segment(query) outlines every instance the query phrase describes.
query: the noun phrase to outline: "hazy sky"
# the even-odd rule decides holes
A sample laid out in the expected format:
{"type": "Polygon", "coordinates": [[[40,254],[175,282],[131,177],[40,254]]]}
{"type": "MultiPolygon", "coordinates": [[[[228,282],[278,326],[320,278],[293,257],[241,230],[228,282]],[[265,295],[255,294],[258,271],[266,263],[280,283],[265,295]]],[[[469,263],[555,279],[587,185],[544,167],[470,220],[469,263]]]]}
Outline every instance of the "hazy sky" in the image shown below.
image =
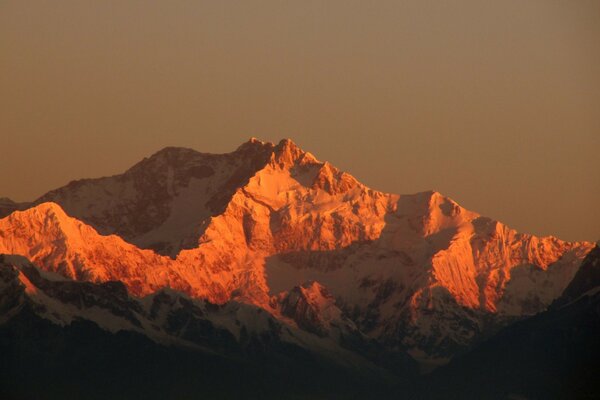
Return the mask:
{"type": "Polygon", "coordinates": [[[453,198],[463,206],[506,223],[523,232],[555,235],[568,240],[600,240],[600,1],[318,1],[53,1],[0,1],[0,195],[28,201],[73,179],[116,174],[166,145],[183,146],[209,152],[230,152],[252,135],[272,142],[288,136],[311,153],[349,172],[373,188],[400,194],[435,189],[453,198]]]}

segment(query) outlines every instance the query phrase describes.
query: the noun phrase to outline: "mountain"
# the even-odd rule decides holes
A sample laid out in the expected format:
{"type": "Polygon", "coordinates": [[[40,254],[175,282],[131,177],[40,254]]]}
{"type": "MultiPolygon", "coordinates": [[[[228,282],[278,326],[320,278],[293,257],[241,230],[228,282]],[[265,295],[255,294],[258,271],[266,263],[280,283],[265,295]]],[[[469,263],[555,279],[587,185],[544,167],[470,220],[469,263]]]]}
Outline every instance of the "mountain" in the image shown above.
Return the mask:
{"type": "Polygon", "coordinates": [[[551,309],[557,309],[562,307],[577,300],[581,297],[587,295],[593,296],[600,286],[600,247],[598,242],[592,251],[589,252],[575,275],[560,297],[551,305],[551,309]]]}
{"type": "MultiPolygon", "coordinates": [[[[3,355],[0,365],[0,394],[5,398],[63,398],[67,397],[132,398],[194,397],[202,394],[224,398],[236,398],[245,395],[279,398],[283,395],[311,396],[315,394],[330,396],[364,390],[375,384],[382,390],[390,389],[393,375],[370,360],[381,357],[376,345],[360,334],[352,323],[342,318],[332,299],[316,284],[294,289],[289,295],[280,299],[292,321],[275,317],[259,307],[235,302],[218,305],[192,298],[170,289],[163,289],[143,298],[131,296],[123,283],[116,281],[97,283],[77,281],[40,269],[21,256],[0,256],[0,349],[3,355]],[[327,304],[326,320],[313,319],[315,308],[327,304]],[[102,387],[105,380],[117,380],[114,388],[102,387]],[[200,371],[207,376],[195,377],[200,371]],[[311,376],[318,371],[321,377],[311,376]],[[268,388],[262,386],[272,380],[268,388]],[[293,321],[304,321],[296,326],[293,321]]],[[[396,380],[416,375],[416,366],[407,356],[401,365],[396,361],[396,380]]]]}
{"type": "MultiPolygon", "coordinates": [[[[298,375],[281,380],[295,385],[322,367],[341,380],[358,377],[356,384],[370,382],[384,390],[391,381],[410,381],[416,372],[416,360],[423,373],[475,353],[499,338],[502,333],[527,323],[564,302],[570,304],[583,289],[594,285],[597,271],[582,263],[595,244],[519,233],[503,224],[465,209],[451,199],[435,191],[400,196],[373,190],[327,162],[322,162],[287,139],[275,144],[252,139],[230,154],[213,155],[180,148],[165,148],[118,176],[75,181],[42,196],[30,204],[7,203],[5,217],[0,219],[0,253],[8,254],[0,261],[3,283],[0,296],[0,340],[32,345],[36,329],[59,338],[67,346],[79,346],[77,333],[110,343],[111,350],[136,341],[165,358],[165,369],[178,362],[164,354],[173,351],[194,365],[212,360],[226,369],[253,370],[263,363],[270,372],[252,383],[261,386],[281,370],[296,370],[298,375]],[[294,368],[295,357],[304,361],[294,368]]],[[[5,367],[8,371],[27,361],[14,351],[5,367]]],[[[43,346],[52,344],[44,342],[29,355],[44,358],[43,346]]],[[[74,361],[61,358],[55,362],[76,369],[74,361]]],[[[325,372],[319,388],[328,387],[325,372]]],[[[118,363],[118,351],[110,362],[118,363]]]]}
{"type": "Polygon", "coordinates": [[[84,179],[71,182],[64,187],[51,191],[38,199],[33,203],[56,202],[70,215],[93,227],[102,235],[115,234],[141,248],[154,250],[161,254],[175,256],[182,248],[196,248],[198,239],[211,217],[221,214],[236,190],[244,185],[267,162],[274,146],[252,139],[231,153],[220,155],[200,153],[190,149],[169,147],[138,163],[121,175],[97,179],[84,179]]]}
{"type": "Polygon", "coordinates": [[[252,139],[230,154],[212,155],[179,148],[166,148],[137,164],[120,176],[76,181],[39,197],[31,208],[0,220],[0,252],[24,255],[45,270],[57,272],[72,279],[99,282],[121,280],[133,295],[144,296],[166,287],[219,304],[232,300],[256,305],[278,316],[281,312],[273,298],[313,280],[328,290],[340,309],[361,332],[393,349],[408,349],[413,357],[423,362],[442,363],[511,322],[541,312],[563,292],[593,244],[517,233],[503,224],[462,208],[454,201],[434,191],[402,196],[384,193],[369,188],[327,162],[321,162],[286,138],[276,145],[252,139]]]}
{"type": "MultiPolygon", "coordinates": [[[[600,277],[600,248],[596,246],[588,255],[570,284],[549,309],[539,314],[504,328],[495,336],[464,356],[458,357],[423,380],[410,398],[417,399],[597,399],[600,393],[600,365],[598,361],[600,354],[600,277]],[[464,377],[469,377],[469,383],[465,384],[464,377]]],[[[406,393],[403,385],[398,392],[406,393]]]]}
{"type": "Polygon", "coordinates": [[[14,201],[9,198],[4,197],[0,199],[0,219],[8,215],[17,210],[22,210],[27,208],[32,204],[28,203],[18,203],[14,201]]]}

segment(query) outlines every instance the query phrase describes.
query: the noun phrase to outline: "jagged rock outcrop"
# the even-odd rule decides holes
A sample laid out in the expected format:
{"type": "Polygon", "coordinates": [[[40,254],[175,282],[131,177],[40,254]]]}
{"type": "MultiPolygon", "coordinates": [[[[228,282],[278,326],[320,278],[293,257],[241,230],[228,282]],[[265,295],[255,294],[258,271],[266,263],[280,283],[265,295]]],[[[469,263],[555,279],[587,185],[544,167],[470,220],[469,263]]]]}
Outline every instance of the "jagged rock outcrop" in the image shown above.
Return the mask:
{"type": "Polygon", "coordinates": [[[326,336],[334,329],[339,330],[356,331],[357,329],[354,323],[345,317],[342,312],[335,304],[335,300],[325,287],[316,282],[308,282],[295,287],[288,292],[281,293],[277,298],[276,307],[279,307],[280,311],[283,316],[291,318],[298,326],[305,330],[316,334],[320,336],[326,336]]]}

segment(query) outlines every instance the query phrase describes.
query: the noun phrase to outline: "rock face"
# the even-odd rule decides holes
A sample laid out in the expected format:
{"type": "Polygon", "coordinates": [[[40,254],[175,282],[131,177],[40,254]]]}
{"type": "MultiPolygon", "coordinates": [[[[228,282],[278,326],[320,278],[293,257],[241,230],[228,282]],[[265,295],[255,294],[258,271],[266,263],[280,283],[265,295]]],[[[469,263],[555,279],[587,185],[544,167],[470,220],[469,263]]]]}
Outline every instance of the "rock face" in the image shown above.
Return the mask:
{"type": "Polygon", "coordinates": [[[560,297],[552,304],[552,308],[559,308],[564,306],[569,303],[577,300],[584,295],[594,296],[599,294],[600,282],[600,246],[597,244],[588,254],[575,275],[560,297]]]}
{"type": "Polygon", "coordinates": [[[281,315],[291,318],[298,326],[307,331],[322,336],[326,336],[335,329],[344,329],[348,331],[356,331],[357,329],[353,322],[343,316],[342,311],[338,308],[332,295],[323,286],[316,282],[308,282],[300,286],[295,287],[288,292],[283,292],[277,299],[281,315]]]}
{"type": "Polygon", "coordinates": [[[437,370],[422,383],[409,398],[422,399],[484,399],[509,398],[546,399],[597,398],[600,390],[600,383],[597,378],[600,371],[598,360],[600,352],[600,276],[597,271],[600,266],[600,250],[597,246],[586,257],[571,284],[548,310],[504,328],[496,335],[470,352],[454,359],[449,364],[437,370]],[[470,381],[465,386],[465,376],[470,381]]]}
{"type": "Polygon", "coordinates": [[[36,200],[36,206],[0,220],[0,252],[24,255],[42,268],[73,279],[97,282],[120,280],[133,295],[148,295],[166,287],[219,304],[234,300],[260,307],[274,316],[321,337],[329,336],[333,326],[343,332],[354,329],[392,349],[408,349],[417,360],[445,360],[513,321],[541,312],[564,291],[594,244],[521,234],[500,223],[465,209],[452,200],[434,191],[402,196],[372,190],[330,164],[321,162],[286,139],[275,145],[253,139],[231,154],[211,155],[184,149],[166,148],[119,176],[73,182],[36,200]]]}

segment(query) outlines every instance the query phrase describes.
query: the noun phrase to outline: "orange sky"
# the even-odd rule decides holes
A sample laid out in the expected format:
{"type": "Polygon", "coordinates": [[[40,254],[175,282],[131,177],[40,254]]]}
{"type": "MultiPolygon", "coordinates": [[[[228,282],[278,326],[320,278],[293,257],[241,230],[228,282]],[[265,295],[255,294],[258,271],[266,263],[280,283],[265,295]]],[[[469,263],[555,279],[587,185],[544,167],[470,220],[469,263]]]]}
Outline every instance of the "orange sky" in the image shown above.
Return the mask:
{"type": "Polygon", "coordinates": [[[213,1],[116,1],[97,2],[65,1],[5,1],[0,3],[0,195],[28,201],[73,179],[115,174],[166,145],[185,146],[208,152],[229,152],[253,135],[272,142],[288,136],[305,149],[347,171],[373,188],[396,193],[410,193],[435,188],[467,208],[500,220],[521,231],[538,234],[552,234],[568,240],[600,240],[600,3],[596,1],[558,2],[553,1],[451,2],[409,1],[213,1]]]}

